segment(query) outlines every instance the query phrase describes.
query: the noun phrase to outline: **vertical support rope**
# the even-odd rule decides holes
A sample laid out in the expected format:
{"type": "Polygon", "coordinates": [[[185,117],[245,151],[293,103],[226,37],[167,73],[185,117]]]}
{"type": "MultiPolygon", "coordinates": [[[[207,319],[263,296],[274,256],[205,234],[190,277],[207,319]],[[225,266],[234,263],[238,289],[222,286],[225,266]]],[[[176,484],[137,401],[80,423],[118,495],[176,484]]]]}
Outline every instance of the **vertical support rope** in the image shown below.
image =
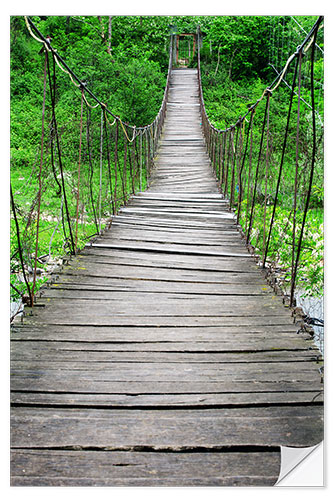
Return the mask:
{"type": "Polygon", "coordinates": [[[215,131],[215,129],[212,134],[212,162],[214,173],[215,177],[216,175],[216,153],[217,139],[217,135],[215,131]]]}
{"type": "Polygon", "coordinates": [[[270,106],[270,101],[271,93],[267,92],[267,114],[266,137],[266,153],[265,184],[264,206],[263,229],[263,253],[265,248],[266,228],[266,223],[267,201],[267,190],[268,176],[269,154],[269,128],[270,106]]]}
{"type": "MultiPolygon", "coordinates": [[[[61,180],[61,185],[64,198],[64,201],[66,216],[70,237],[70,250],[71,254],[74,254],[75,248],[74,240],[72,231],[71,222],[66,191],[62,159],[58,129],[55,110],[55,93],[51,93],[52,99],[51,103],[52,107],[52,119],[54,127],[55,133],[57,150],[59,165],[60,174],[61,180]]],[[[56,87],[56,80],[55,65],[54,61],[55,57],[54,53],[52,53],[53,59],[53,84],[54,90],[56,87]]],[[[64,236],[65,234],[65,225],[63,221],[64,236]]]]}
{"type": "MultiPolygon", "coordinates": [[[[151,149],[150,134],[148,134],[148,168],[149,176],[150,178],[151,170],[151,149]]],[[[133,188],[133,194],[134,192],[134,186],[133,188]]]]}
{"type": "Polygon", "coordinates": [[[268,100],[266,100],[265,114],[264,115],[261,133],[260,145],[259,150],[256,168],[254,185],[251,209],[249,224],[247,236],[247,241],[246,239],[247,244],[250,243],[251,232],[252,228],[254,213],[255,209],[255,205],[257,186],[258,181],[259,169],[261,161],[261,156],[263,144],[265,126],[266,124],[266,120],[268,105],[268,100]]]}
{"type": "Polygon", "coordinates": [[[225,137],[225,133],[223,130],[222,134],[222,138],[220,142],[219,163],[219,171],[220,189],[222,193],[222,187],[224,175],[224,149],[225,137]]]}
{"type": "Polygon", "coordinates": [[[140,131],[140,193],[142,190],[142,134],[140,131]]]}
{"type": "Polygon", "coordinates": [[[253,141],[253,124],[255,111],[254,109],[251,124],[250,141],[249,162],[248,176],[247,183],[247,194],[246,211],[245,228],[245,232],[247,235],[248,221],[249,209],[249,205],[251,189],[251,183],[252,163],[253,141]]]}
{"type": "Polygon", "coordinates": [[[78,169],[77,193],[76,214],[76,219],[75,240],[75,254],[77,253],[77,249],[78,229],[79,210],[80,192],[80,184],[81,164],[81,160],[82,140],[82,136],[83,114],[83,101],[84,89],[82,86],[81,93],[81,102],[80,123],[79,148],[78,169]]]}
{"type": "Polygon", "coordinates": [[[148,152],[147,135],[147,129],[145,129],[145,139],[144,143],[145,159],[146,180],[147,186],[149,186],[149,174],[148,157],[148,152]]]}
{"type": "Polygon", "coordinates": [[[43,91],[42,118],[41,146],[40,163],[38,177],[38,185],[39,183],[37,199],[38,197],[37,214],[36,234],[35,251],[34,263],[33,278],[33,282],[31,296],[31,306],[35,305],[34,304],[34,294],[36,283],[37,265],[39,238],[40,212],[41,203],[42,181],[42,170],[44,158],[44,146],[45,124],[45,112],[46,92],[47,64],[48,54],[46,49],[44,49],[45,54],[44,63],[43,91]]]}
{"type": "Polygon", "coordinates": [[[103,165],[103,133],[104,115],[104,111],[102,107],[101,109],[101,113],[100,132],[100,167],[99,188],[99,218],[98,229],[100,235],[101,233],[101,227],[102,205],[102,187],[103,165]]]}
{"type": "Polygon", "coordinates": [[[115,139],[114,160],[114,171],[115,175],[114,196],[114,214],[118,213],[117,212],[117,204],[118,198],[117,198],[118,178],[118,142],[119,128],[119,124],[117,120],[116,124],[115,133],[115,139]]]}
{"type": "Polygon", "coordinates": [[[270,241],[273,227],[278,197],[283,167],[284,163],[284,159],[287,143],[289,128],[292,106],[295,86],[298,66],[298,58],[295,65],[294,74],[289,106],[286,126],[284,140],[282,150],[280,165],[277,183],[272,215],[271,218],[270,227],[267,242],[265,248],[263,263],[263,268],[265,268],[270,241]]]}
{"type": "Polygon", "coordinates": [[[311,58],[311,70],[310,74],[311,88],[312,118],[312,130],[313,134],[312,149],[312,153],[311,168],[308,189],[305,208],[304,211],[302,225],[299,238],[298,243],[296,258],[294,267],[294,271],[292,276],[290,296],[290,304],[293,303],[295,288],[297,272],[299,261],[304,230],[306,219],[310,201],[310,198],[313,180],[315,162],[316,154],[316,120],[315,109],[314,86],[314,63],[315,45],[319,26],[317,25],[313,36],[313,40],[311,58]]]}
{"type": "MultiPolygon", "coordinates": [[[[122,169],[120,165],[119,155],[119,151],[121,151],[121,147],[119,147],[117,148],[118,152],[118,158],[119,172],[121,180],[122,192],[122,199],[125,203],[126,201],[126,188],[125,184],[124,167],[122,169]]],[[[122,137],[122,145],[125,146],[123,145],[127,142],[125,134],[123,134],[119,139],[120,141],[122,137]]]]}
{"type": "MultiPolygon", "coordinates": [[[[55,182],[59,188],[56,192],[57,196],[60,196],[62,189],[56,174],[56,171],[54,157],[54,143],[56,128],[55,117],[53,111],[53,104],[52,107],[52,116],[50,124],[50,140],[51,162],[52,170],[55,182]]],[[[55,78],[51,81],[51,74],[49,62],[49,58],[47,57],[48,78],[50,95],[52,105],[55,101],[55,94],[56,90],[55,83],[55,78]]],[[[53,57],[53,72],[55,75],[55,60],[53,57]]]]}
{"type": "Polygon", "coordinates": [[[231,210],[234,202],[235,181],[236,162],[237,158],[237,151],[239,135],[239,128],[237,125],[236,136],[236,144],[234,141],[234,133],[232,136],[232,169],[231,176],[230,197],[230,203],[229,207],[231,210]]]}
{"type": "Polygon", "coordinates": [[[23,276],[26,286],[28,292],[29,300],[30,307],[33,303],[33,297],[32,293],[25,270],[24,263],[22,248],[20,234],[20,230],[18,221],[16,211],[13,193],[12,189],[12,185],[10,183],[10,190],[11,202],[12,210],[16,228],[17,239],[18,245],[18,250],[23,276]]]}
{"type": "Polygon", "coordinates": [[[123,182],[125,186],[124,195],[124,203],[126,206],[127,200],[127,141],[124,141],[124,155],[123,174],[123,182]]]}
{"type": "MultiPolygon", "coordinates": [[[[250,121],[247,129],[245,149],[243,155],[241,166],[239,170],[238,195],[237,217],[237,223],[238,225],[241,215],[241,210],[243,191],[242,175],[244,168],[246,158],[247,154],[250,131],[251,129],[252,131],[252,124],[254,113],[254,109],[252,109],[251,114],[250,121]]],[[[245,124],[245,119],[244,122],[245,124]]]]}
{"type": "Polygon", "coordinates": [[[134,184],[133,165],[133,144],[129,144],[129,155],[128,155],[130,171],[130,179],[131,189],[131,193],[134,194],[134,184]]]}
{"type": "Polygon", "coordinates": [[[112,182],[111,165],[110,153],[109,138],[109,133],[108,124],[110,125],[107,119],[106,114],[104,111],[105,134],[106,140],[106,152],[107,156],[108,174],[108,182],[110,194],[110,213],[114,213],[113,192],[112,182]]]}
{"type": "MultiPolygon", "coordinates": [[[[137,140],[135,138],[134,144],[135,156],[134,154],[135,162],[135,177],[137,184],[138,187],[140,183],[140,159],[139,155],[138,148],[137,140]]],[[[154,149],[154,140],[152,136],[153,146],[154,149]]]]}
{"type": "Polygon", "coordinates": [[[224,195],[225,197],[228,196],[229,173],[230,153],[230,152],[232,149],[232,143],[233,139],[234,129],[230,130],[229,131],[228,143],[227,160],[226,170],[225,179],[225,186],[224,195]]]}
{"type": "Polygon", "coordinates": [[[293,214],[292,244],[292,262],[291,266],[292,276],[294,275],[295,269],[294,265],[295,263],[295,254],[296,232],[296,222],[297,200],[298,178],[299,156],[299,140],[300,118],[300,113],[301,91],[301,87],[302,65],[302,53],[300,50],[299,57],[299,61],[298,84],[298,92],[297,115],[297,119],[296,142],[295,165],[294,193],[293,214]]]}
{"type": "Polygon", "coordinates": [[[91,151],[91,143],[90,128],[91,116],[91,112],[88,106],[87,107],[87,123],[86,136],[88,153],[89,169],[89,184],[90,198],[96,230],[98,233],[98,224],[96,211],[94,199],[93,186],[93,182],[94,170],[91,151]]]}

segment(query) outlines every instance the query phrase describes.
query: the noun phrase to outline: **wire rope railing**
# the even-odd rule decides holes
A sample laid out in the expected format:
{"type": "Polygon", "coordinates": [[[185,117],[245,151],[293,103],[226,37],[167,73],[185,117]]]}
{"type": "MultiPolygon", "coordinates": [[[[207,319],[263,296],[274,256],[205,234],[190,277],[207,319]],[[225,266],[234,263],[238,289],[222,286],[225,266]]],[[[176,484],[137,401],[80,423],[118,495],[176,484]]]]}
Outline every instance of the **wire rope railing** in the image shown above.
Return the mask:
{"type": "Polygon", "coordinates": [[[203,97],[200,62],[200,32],[198,28],[197,56],[201,121],[207,149],[223,195],[229,200],[230,208],[234,210],[237,222],[241,228],[247,243],[259,257],[263,268],[267,270],[279,268],[281,238],[287,238],[290,250],[284,260],[279,279],[274,278],[275,284],[279,283],[288,297],[289,305],[295,305],[295,291],[303,255],[315,247],[305,247],[305,235],[308,229],[308,215],[315,178],[323,178],[323,124],[316,110],[316,85],[314,76],[317,51],[322,58],[322,50],[316,42],[318,33],[323,24],[323,17],[320,15],[302,42],[286,61],[283,68],[254,104],[248,106],[248,111],[239,118],[236,123],[222,130],[214,126],[207,114],[203,97]],[[286,107],[285,116],[279,118],[283,126],[283,135],[274,131],[273,117],[275,95],[277,90],[292,71],[292,82],[287,91],[283,88],[286,107]],[[310,110],[302,110],[301,88],[305,81],[301,78],[304,67],[310,68],[310,81],[307,89],[311,99],[310,110]],[[286,216],[277,218],[277,212],[283,205],[286,216]]]}
{"type": "Polygon", "coordinates": [[[58,253],[75,255],[88,239],[101,234],[104,226],[112,225],[112,216],[116,214],[121,206],[126,205],[131,196],[149,186],[158,142],[164,123],[173,57],[173,35],[170,39],[168,71],[164,93],[160,108],[154,120],[146,126],[131,125],[112,112],[74,72],[51,44],[50,38],[41,33],[30,17],[24,16],[27,29],[32,37],[43,46],[43,111],[39,166],[38,173],[34,172],[37,181],[35,194],[28,208],[22,207],[19,194],[15,193],[11,186],[11,233],[15,235],[11,258],[11,273],[17,278],[11,284],[12,289],[29,307],[34,305],[37,287],[35,282],[40,281],[41,270],[50,258],[52,245],[56,244],[58,253]],[[62,124],[56,97],[59,74],[66,74],[78,93],[79,120],[74,120],[71,129],[62,124]],[[58,218],[41,211],[41,201],[46,191],[53,193],[51,203],[54,213],[60,211],[58,218]],[[41,255],[39,237],[42,231],[53,230],[47,255],[41,255]],[[55,233],[61,230],[62,236],[56,241],[55,233]],[[84,234],[79,235],[79,228],[84,228],[84,234]],[[53,227],[49,219],[57,223],[53,227]],[[65,140],[66,131],[70,139],[65,140]],[[76,165],[73,169],[73,157],[76,165]],[[26,290],[22,290],[22,282],[26,290]]]}

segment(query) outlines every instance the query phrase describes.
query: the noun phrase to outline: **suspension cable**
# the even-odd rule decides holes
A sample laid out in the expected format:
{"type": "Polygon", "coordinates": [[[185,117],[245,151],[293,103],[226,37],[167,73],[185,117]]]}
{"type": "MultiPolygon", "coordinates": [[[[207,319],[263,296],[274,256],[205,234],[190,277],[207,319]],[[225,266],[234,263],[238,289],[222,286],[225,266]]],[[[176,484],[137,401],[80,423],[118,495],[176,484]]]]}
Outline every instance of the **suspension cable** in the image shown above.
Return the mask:
{"type": "MultiPolygon", "coordinates": [[[[299,26],[304,33],[308,33],[306,31],[296,19],[292,16],[290,16],[293,21],[299,26]]],[[[319,46],[319,45],[315,44],[316,48],[318,48],[322,53],[323,55],[324,53],[323,49],[319,46]]]]}
{"type": "Polygon", "coordinates": [[[34,292],[36,284],[37,264],[38,253],[39,237],[40,213],[41,204],[42,184],[42,170],[44,159],[44,146],[45,124],[45,111],[46,93],[47,71],[47,65],[48,53],[45,49],[44,65],[43,88],[42,120],[41,144],[40,163],[38,177],[38,182],[39,186],[38,189],[37,216],[36,232],[35,253],[34,261],[33,278],[33,282],[31,296],[32,294],[32,301],[31,306],[35,305],[34,304],[34,292]]]}

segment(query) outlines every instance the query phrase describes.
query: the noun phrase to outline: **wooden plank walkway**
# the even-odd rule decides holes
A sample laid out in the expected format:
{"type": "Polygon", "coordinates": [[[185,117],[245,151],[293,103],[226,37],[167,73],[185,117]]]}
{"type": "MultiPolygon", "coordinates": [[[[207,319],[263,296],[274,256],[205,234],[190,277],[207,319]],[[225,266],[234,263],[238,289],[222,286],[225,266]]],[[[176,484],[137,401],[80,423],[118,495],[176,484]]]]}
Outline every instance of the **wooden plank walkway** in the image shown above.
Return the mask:
{"type": "Polygon", "coordinates": [[[280,466],[280,445],[306,448],[322,441],[322,386],[320,372],[320,355],[309,335],[299,333],[290,312],[268,286],[242,241],[233,216],[219,193],[205,148],[200,126],[196,69],[173,70],[166,122],[156,161],[156,169],[150,190],[136,196],[114,219],[111,230],[88,247],[63,268],[57,281],[47,289],[30,316],[12,326],[12,368],[12,485],[85,486],[176,486],[273,485],[278,478],[280,466]]]}

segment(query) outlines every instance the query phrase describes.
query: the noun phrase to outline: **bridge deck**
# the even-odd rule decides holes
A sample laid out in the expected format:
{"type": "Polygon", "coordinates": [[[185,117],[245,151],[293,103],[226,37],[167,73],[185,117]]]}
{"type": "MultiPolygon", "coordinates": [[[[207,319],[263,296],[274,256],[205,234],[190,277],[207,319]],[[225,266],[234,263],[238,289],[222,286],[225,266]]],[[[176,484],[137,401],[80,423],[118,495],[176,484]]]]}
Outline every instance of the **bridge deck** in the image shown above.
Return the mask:
{"type": "Polygon", "coordinates": [[[200,126],[196,70],[173,70],[166,122],[156,162],[156,169],[150,189],[134,198],[113,221],[112,229],[64,266],[57,281],[47,289],[30,317],[12,328],[12,485],[138,485],[184,486],[189,485],[270,485],[276,483],[280,467],[280,446],[307,447],[322,441],[322,387],[318,361],[320,354],[308,334],[298,334],[290,312],[268,286],[242,241],[232,214],[219,193],[206,152],[200,126]]]}

